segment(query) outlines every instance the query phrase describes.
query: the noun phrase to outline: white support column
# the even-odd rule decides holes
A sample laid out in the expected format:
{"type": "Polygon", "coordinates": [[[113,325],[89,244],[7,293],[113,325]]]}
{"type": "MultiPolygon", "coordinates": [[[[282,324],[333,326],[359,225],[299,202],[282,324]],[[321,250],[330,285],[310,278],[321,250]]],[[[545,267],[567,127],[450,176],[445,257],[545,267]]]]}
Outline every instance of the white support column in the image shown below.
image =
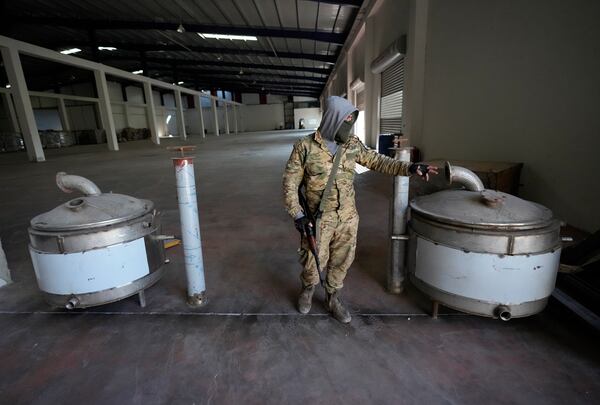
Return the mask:
{"type": "Polygon", "coordinates": [[[228,113],[228,103],[224,103],[225,113],[225,128],[226,134],[230,134],[230,129],[228,113]]]}
{"type": "Polygon", "coordinates": [[[150,82],[144,82],[143,85],[145,101],[146,101],[146,112],[148,127],[149,128],[152,142],[158,145],[160,142],[159,134],[157,129],[156,120],[156,113],[153,95],[152,92],[152,87],[150,82]]]}
{"type": "Polygon", "coordinates": [[[187,139],[187,134],[186,134],[184,117],[183,110],[181,94],[181,90],[175,90],[176,114],[176,121],[178,134],[181,139],[187,139]]]}
{"type": "Polygon", "coordinates": [[[233,108],[234,126],[234,133],[237,134],[238,134],[238,129],[237,112],[237,105],[235,104],[233,104],[233,108]]]}
{"type": "Polygon", "coordinates": [[[219,128],[218,115],[216,99],[212,98],[211,97],[211,102],[212,106],[213,114],[214,121],[215,133],[217,136],[221,136],[219,134],[219,128]]]}
{"type": "Polygon", "coordinates": [[[408,136],[411,145],[422,148],[423,116],[425,77],[425,66],[427,33],[429,0],[410,0],[410,7],[408,33],[407,56],[405,60],[407,64],[405,67],[406,71],[406,88],[405,93],[407,97],[404,106],[403,132],[408,136]]]}
{"type": "Polygon", "coordinates": [[[7,111],[7,115],[9,119],[10,131],[14,133],[21,133],[15,109],[13,101],[10,93],[1,93],[3,99],[3,103],[6,107],[7,111]]]}
{"type": "Polygon", "coordinates": [[[198,96],[199,109],[200,123],[201,130],[202,134],[202,137],[205,138],[206,136],[205,125],[203,115],[202,96],[198,96]]]}
{"type": "Polygon", "coordinates": [[[119,149],[115,126],[112,111],[107,84],[106,76],[104,72],[99,70],[95,70],[94,73],[98,97],[98,108],[102,127],[105,131],[109,150],[118,151],[119,149]]]}
{"type": "Polygon", "coordinates": [[[16,113],[25,145],[26,145],[29,160],[36,162],[44,162],[45,158],[35,119],[18,51],[14,48],[1,48],[1,51],[6,72],[10,84],[14,100],[16,113]]]}
{"type": "Polygon", "coordinates": [[[60,119],[63,131],[70,131],[71,129],[70,122],[67,111],[64,98],[60,97],[57,101],[58,101],[58,107],[60,119]]]}

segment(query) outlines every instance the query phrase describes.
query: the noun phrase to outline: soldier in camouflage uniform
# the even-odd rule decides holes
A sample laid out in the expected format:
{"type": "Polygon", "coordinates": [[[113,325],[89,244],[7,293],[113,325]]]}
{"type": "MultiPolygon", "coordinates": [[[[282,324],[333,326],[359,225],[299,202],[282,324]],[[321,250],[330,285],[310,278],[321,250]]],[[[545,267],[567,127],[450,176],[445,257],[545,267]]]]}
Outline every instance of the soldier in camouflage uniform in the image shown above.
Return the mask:
{"type": "Polygon", "coordinates": [[[322,207],[322,216],[317,222],[318,255],[323,269],[327,269],[326,283],[327,297],[326,306],[336,319],[344,323],[350,322],[351,317],[340,301],[338,292],[342,287],[348,270],[354,259],[359,218],[355,204],[355,193],[353,185],[355,164],[359,164],[376,171],[395,176],[416,173],[426,178],[429,173],[437,173],[435,167],[404,162],[387,157],[367,148],[356,136],[350,135],[350,131],[358,115],[358,110],[343,97],[329,97],[326,102],[321,125],[318,131],[297,141],[286,166],[283,178],[283,187],[286,210],[295,222],[297,229],[303,234],[300,251],[300,261],[303,266],[301,277],[303,288],[298,301],[298,310],[305,314],[309,312],[315,287],[320,282],[315,260],[310,251],[304,230],[308,220],[299,203],[298,190],[301,185],[305,186],[307,203],[312,213],[317,213],[333,165],[334,157],[337,153],[342,153],[335,179],[322,207]]]}

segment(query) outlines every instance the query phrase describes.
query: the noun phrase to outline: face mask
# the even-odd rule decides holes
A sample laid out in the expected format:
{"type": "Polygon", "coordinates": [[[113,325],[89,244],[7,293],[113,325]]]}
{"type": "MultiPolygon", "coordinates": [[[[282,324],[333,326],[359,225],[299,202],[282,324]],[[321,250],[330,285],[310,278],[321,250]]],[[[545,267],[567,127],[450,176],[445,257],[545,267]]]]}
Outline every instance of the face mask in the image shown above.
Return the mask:
{"type": "Polygon", "coordinates": [[[335,142],[339,144],[345,144],[348,140],[350,136],[350,132],[354,123],[354,119],[351,121],[343,121],[334,138],[335,142]]]}

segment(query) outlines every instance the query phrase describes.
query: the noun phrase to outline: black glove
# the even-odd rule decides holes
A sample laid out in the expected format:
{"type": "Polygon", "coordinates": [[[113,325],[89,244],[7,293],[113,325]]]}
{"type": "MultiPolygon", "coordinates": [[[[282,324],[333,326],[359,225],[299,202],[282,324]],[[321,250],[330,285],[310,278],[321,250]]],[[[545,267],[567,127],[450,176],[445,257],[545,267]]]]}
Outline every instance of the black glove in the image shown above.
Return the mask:
{"type": "Polygon", "coordinates": [[[409,168],[409,173],[413,174],[417,174],[424,179],[428,179],[428,174],[430,171],[429,165],[423,164],[413,163],[409,168]]]}
{"type": "Polygon", "coordinates": [[[306,227],[310,225],[310,220],[305,216],[303,216],[299,218],[294,220],[294,223],[296,228],[301,234],[305,234],[305,231],[306,227]]]}

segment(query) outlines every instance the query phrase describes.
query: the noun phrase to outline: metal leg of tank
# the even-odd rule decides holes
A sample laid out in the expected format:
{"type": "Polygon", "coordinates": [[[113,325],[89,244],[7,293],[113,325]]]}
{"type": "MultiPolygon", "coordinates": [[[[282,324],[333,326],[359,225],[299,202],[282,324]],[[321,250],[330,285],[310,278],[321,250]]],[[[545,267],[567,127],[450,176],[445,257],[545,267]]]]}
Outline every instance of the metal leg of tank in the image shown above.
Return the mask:
{"type": "MultiPolygon", "coordinates": [[[[391,232],[390,261],[387,280],[387,288],[390,293],[399,294],[403,292],[406,272],[406,256],[407,244],[406,225],[408,205],[409,189],[409,177],[403,176],[397,176],[394,178],[393,193],[393,199],[391,203],[391,221],[390,228],[391,232]]],[[[395,159],[406,162],[410,161],[410,148],[399,148],[395,150],[395,159]]]]}
{"type": "Polygon", "coordinates": [[[439,302],[435,300],[433,300],[432,303],[432,319],[438,319],[439,307],[439,302]]]}
{"type": "Polygon", "coordinates": [[[74,309],[85,308],[102,304],[106,304],[118,301],[125,298],[138,294],[139,292],[149,288],[157,282],[162,276],[164,272],[164,266],[157,270],[129,284],[119,287],[91,293],[65,295],[48,293],[44,293],[44,298],[49,305],[59,308],[74,309]]]}
{"type": "Polygon", "coordinates": [[[548,298],[541,299],[508,306],[500,304],[496,302],[489,302],[461,296],[443,291],[429,285],[423,282],[411,274],[410,279],[412,284],[434,301],[445,306],[465,313],[504,320],[505,321],[516,318],[529,316],[540,312],[547,306],[548,298]]]}
{"type": "Polygon", "coordinates": [[[140,307],[145,308],[146,306],[145,290],[140,290],[138,294],[139,301],[140,307]]]}

